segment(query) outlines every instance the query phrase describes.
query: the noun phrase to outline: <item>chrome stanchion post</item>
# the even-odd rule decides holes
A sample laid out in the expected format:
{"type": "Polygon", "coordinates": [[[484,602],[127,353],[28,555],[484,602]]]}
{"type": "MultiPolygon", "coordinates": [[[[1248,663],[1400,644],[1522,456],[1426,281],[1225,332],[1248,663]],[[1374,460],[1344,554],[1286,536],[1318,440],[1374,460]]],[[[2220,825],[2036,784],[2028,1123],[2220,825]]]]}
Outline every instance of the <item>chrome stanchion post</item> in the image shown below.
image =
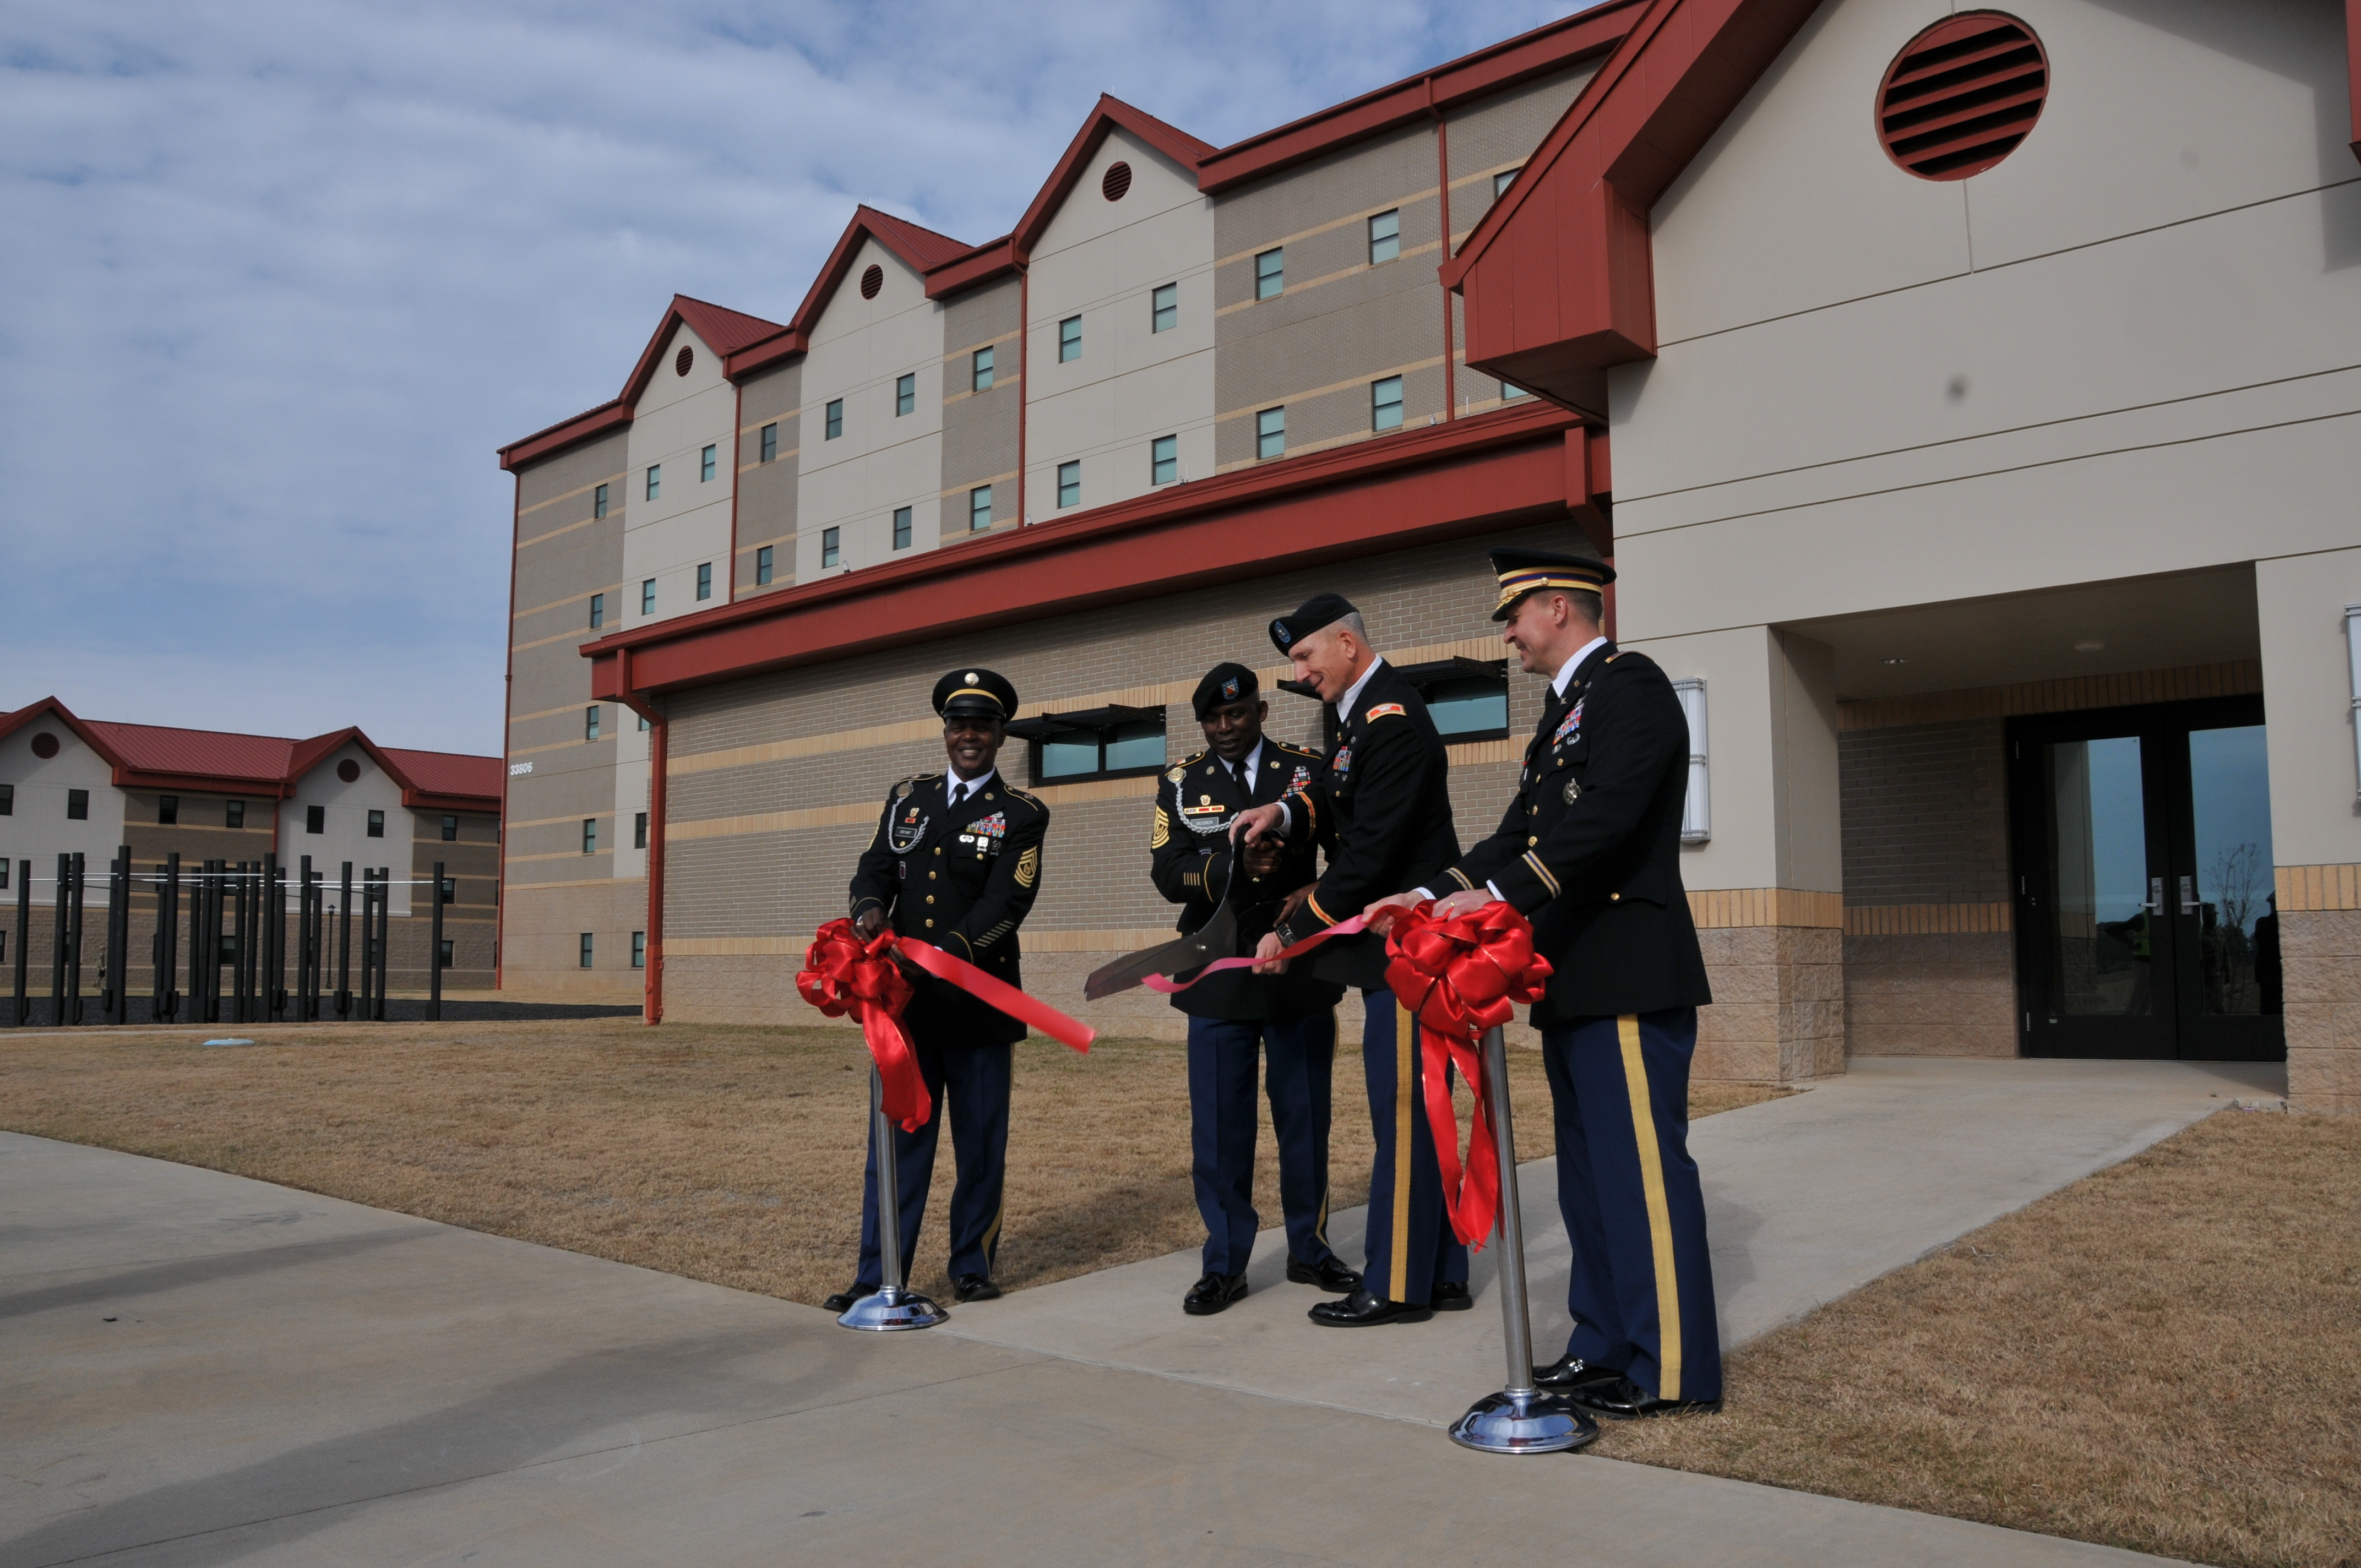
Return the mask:
{"type": "Polygon", "coordinates": [[[948,1313],[929,1298],[905,1288],[898,1208],[898,1173],[894,1135],[895,1124],[884,1110],[882,1074],[872,1065],[873,1143],[877,1173],[876,1192],[882,1286],[874,1294],[858,1299],[837,1320],[841,1327],[868,1331],[894,1331],[929,1328],[947,1321],[948,1313]]]}
{"type": "Polygon", "coordinates": [[[1534,1387],[1523,1238],[1503,1031],[1494,1026],[1483,1039],[1499,1167],[1499,1215],[1495,1232],[1509,1379],[1503,1390],[1479,1400],[1450,1428],[1449,1436],[1458,1444],[1486,1453],[1527,1453],[1563,1452],[1582,1446],[1597,1437],[1598,1428],[1589,1416],[1563,1396],[1541,1392],[1534,1387]]]}

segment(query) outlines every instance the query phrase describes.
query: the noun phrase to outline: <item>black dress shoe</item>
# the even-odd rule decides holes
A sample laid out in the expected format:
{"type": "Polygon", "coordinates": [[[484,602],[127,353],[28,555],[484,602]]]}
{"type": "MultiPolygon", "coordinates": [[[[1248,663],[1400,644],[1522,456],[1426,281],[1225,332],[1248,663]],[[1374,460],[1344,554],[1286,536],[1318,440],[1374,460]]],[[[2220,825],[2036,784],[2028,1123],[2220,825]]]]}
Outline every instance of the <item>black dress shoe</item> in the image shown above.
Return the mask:
{"type": "Polygon", "coordinates": [[[1244,1274],[1226,1276],[1209,1271],[1205,1273],[1185,1295],[1182,1305],[1185,1313],[1196,1316],[1213,1315],[1220,1312],[1247,1293],[1247,1284],[1244,1274]]]}
{"type": "Polygon", "coordinates": [[[1576,1388],[1622,1378],[1623,1373],[1591,1364],[1569,1354],[1549,1365],[1533,1368],[1534,1387],[1544,1391],[1565,1392],[1576,1388]]]}
{"type": "Polygon", "coordinates": [[[1652,1395],[1620,1374],[1604,1381],[1574,1387],[1565,1390],[1567,1398],[1585,1409],[1610,1420],[1632,1420],[1682,1412],[1709,1413],[1719,1410],[1720,1400],[1663,1399],[1652,1395]]]}
{"type": "Polygon", "coordinates": [[[1311,1308],[1308,1316],[1312,1322],[1323,1326],[1370,1326],[1397,1322],[1410,1323],[1428,1321],[1433,1314],[1433,1307],[1390,1300],[1372,1295],[1365,1288],[1358,1288],[1340,1301],[1320,1303],[1311,1308]]]}
{"type": "Polygon", "coordinates": [[[1431,1305],[1435,1311],[1459,1311],[1472,1310],[1474,1304],[1470,1286],[1464,1282],[1444,1282],[1433,1286],[1431,1298],[1431,1305]]]}
{"type": "Polygon", "coordinates": [[[857,1282],[848,1289],[828,1296],[821,1304],[825,1310],[840,1315],[858,1300],[877,1293],[878,1286],[857,1282]]]}
{"type": "Polygon", "coordinates": [[[1293,1283],[1313,1285],[1325,1291],[1340,1294],[1348,1294],[1359,1288],[1363,1279],[1359,1273],[1347,1267],[1333,1255],[1324,1262],[1316,1265],[1306,1263],[1290,1256],[1287,1267],[1287,1278],[1293,1283]]]}
{"type": "Polygon", "coordinates": [[[955,1300],[964,1303],[999,1299],[1004,1292],[989,1277],[980,1274],[967,1274],[957,1277],[953,1281],[955,1300]]]}

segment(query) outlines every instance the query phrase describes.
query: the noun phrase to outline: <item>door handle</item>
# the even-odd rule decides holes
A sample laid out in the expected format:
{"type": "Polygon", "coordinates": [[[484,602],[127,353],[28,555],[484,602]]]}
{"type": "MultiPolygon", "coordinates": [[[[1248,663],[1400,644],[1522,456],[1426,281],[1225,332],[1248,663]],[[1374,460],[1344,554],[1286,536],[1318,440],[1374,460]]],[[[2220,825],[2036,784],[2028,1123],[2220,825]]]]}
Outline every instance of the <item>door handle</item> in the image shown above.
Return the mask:
{"type": "Polygon", "coordinates": [[[2180,912],[2184,916],[2198,914],[2201,905],[2195,893],[2193,876],[2185,874],[2180,877],[2180,912]]]}
{"type": "Polygon", "coordinates": [[[2150,895],[2143,907],[2150,916],[2161,916],[2164,905],[2163,877],[2150,877],[2150,895]]]}

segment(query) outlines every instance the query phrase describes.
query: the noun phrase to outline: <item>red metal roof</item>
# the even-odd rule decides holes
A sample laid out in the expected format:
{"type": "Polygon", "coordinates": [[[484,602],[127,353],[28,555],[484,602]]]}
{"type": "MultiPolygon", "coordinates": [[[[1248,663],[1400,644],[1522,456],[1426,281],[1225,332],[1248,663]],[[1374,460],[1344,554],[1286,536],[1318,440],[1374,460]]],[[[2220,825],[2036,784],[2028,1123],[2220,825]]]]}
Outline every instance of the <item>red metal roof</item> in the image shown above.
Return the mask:
{"type": "Polygon", "coordinates": [[[504,773],[502,759],[494,757],[387,748],[384,754],[394,761],[422,794],[447,796],[475,796],[496,800],[501,795],[504,773]]]}
{"type": "Polygon", "coordinates": [[[225,779],[245,779],[277,784],[289,779],[295,742],[284,738],[92,720],[88,728],[105,738],[120,765],[143,773],[191,774],[225,779]]]}

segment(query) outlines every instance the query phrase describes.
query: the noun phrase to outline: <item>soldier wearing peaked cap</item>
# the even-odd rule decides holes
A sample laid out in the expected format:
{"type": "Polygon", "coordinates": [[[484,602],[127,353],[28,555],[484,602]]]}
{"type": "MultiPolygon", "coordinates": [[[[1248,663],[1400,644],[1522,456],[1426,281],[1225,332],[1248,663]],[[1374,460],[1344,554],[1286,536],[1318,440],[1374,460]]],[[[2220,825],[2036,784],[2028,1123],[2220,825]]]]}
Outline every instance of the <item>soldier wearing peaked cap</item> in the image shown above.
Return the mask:
{"type": "MultiPolygon", "coordinates": [[[[1360,1277],[1335,1257],[1325,1238],[1332,1069],[1340,985],[1321,981],[1305,969],[1270,978],[1233,970],[1204,977],[1171,998],[1187,1015],[1194,1193],[1207,1229],[1202,1276],[1182,1299],[1191,1316],[1219,1312],[1246,1293],[1245,1275],[1260,1222],[1251,1198],[1259,1117],[1255,1102],[1257,1056],[1266,1059],[1265,1084],[1276,1141],[1290,1280],[1343,1294],[1357,1287],[1360,1277]]],[[[1226,662],[1208,672],[1192,693],[1192,707],[1209,747],[1169,769],[1159,783],[1151,835],[1152,875],[1160,894],[1181,907],[1178,929],[1198,931],[1228,902],[1237,917],[1238,956],[1247,955],[1279,917],[1286,895],[1317,877],[1317,849],[1310,839],[1286,846],[1274,838],[1240,849],[1226,832],[1236,813],[1309,783],[1322,758],[1263,735],[1268,708],[1252,668],[1226,662]]]]}
{"type": "Polygon", "coordinates": [[[1721,1393],[1718,1331],[1698,1171],[1686,1147],[1687,1080],[1697,1032],[1697,1009],[1711,997],[1677,862],[1689,750],[1686,718],[1664,673],[1644,654],[1619,650],[1601,632],[1601,591],[1614,575],[1603,562],[1537,550],[1492,551],[1500,593],[1494,617],[1525,671],[1550,678],[1550,695],[1526,752],[1516,795],[1495,833],[1412,894],[1381,901],[1368,914],[1439,891],[1446,917],[1504,898],[1532,920],[1536,947],[1554,970],[1531,1020],[1541,1032],[1554,1109],[1560,1205],[1574,1252],[1567,1302],[1575,1325],[1565,1355],[1534,1377],[1602,1416],[1627,1418],[1718,1406],[1721,1393]]]}
{"type": "MultiPolygon", "coordinates": [[[[850,916],[864,938],[891,927],[900,937],[941,948],[1013,986],[1020,985],[1018,928],[1038,894],[1049,811],[1037,798],[1010,785],[996,771],[996,759],[1018,701],[1013,685],[995,672],[969,666],[945,674],[934,688],[933,706],[942,720],[949,771],[909,776],[894,784],[850,886],[850,916]]],[[[950,1120],[957,1175],[950,1206],[950,1270],[959,1301],[986,1300],[1002,1293],[991,1277],[1001,1226],[1014,1044],[1026,1035],[1026,1025],[944,982],[919,973],[904,1022],[938,1113],[915,1133],[895,1129],[904,1279],[924,1215],[939,1127],[950,1120]]],[[[874,1140],[871,1140],[857,1282],[825,1303],[839,1313],[881,1286],[874,1140]]]]}

